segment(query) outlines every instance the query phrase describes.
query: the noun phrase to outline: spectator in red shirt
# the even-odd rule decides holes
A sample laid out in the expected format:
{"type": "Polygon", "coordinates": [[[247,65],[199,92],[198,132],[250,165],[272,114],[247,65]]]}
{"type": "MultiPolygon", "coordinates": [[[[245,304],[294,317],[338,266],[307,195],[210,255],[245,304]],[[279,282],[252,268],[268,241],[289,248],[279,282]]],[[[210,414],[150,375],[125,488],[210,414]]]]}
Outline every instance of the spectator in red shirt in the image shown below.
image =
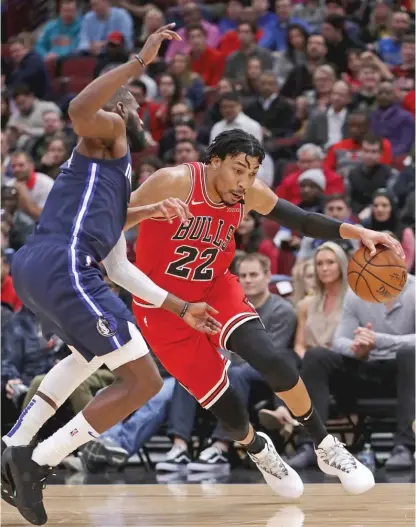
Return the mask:
{"type": "Polygon", "coordinates": [[[413,35],[406,35],[401,44],[401,64],[393,68],[392,71],[396,78],[395,87],[405,96],[409,91],[414,90],[415,86],[415,39],[413,35]]]}
{"type": "MultiPolygon", "coordinates": [[[[221,53],[226,57],[230,55],[236,51],[239,51],[241,47],[237,29],[227,31],[222,37],[219,44],[218,48],[221,53]]],[[[245,7],[242,12],[241,21],[252,23],[256,23],[257,15],[252,7],[245,7]]],[[[258,43],[263,38],[264,30],[258,27],[255,36],[255,42],[258,43]]]]}
{"type": "Polygon", "coordinates": [[[199,74],[204,81],[206,86],[216,86],[221,78],[223,73],[225,61],[224,55],[222,53],[207,46],[206,32],[200,24],[196,24],[189,27],[186,32],[190,49],[190,63],[192,71],[199,74]]]}
{"type": "MultiPolygon", "coordinates": [[[[323,165],[325,169],[334,171],[347,177],[351,169],[355,167],[361,160],[362,142],[369,130],[369,119],[367,113],[363,112],[354,112],[348,118],[348,128],[350,137],[339,142],[330,147],[323,165]]],[[[383,143],[382,154],[379,162],[386,165],[392,164],[392,150],[391,143],[387,140],[383,138],[383,143]]]]}
{"type": "Polygon", "coordinates": [[[21,308],[22,304],[15,291],[10,273],[10,266],[7,258],[2,248],[1,255],[2,264],[1,269],[1,300],[2,304],[6,304],[16,312],[21,308]]]}
{"type": "Polygon", "coordinates": [[[326,180],[325,191],[325,195],[344,193],[344,183],[342,178],[332,170],[322,167],[322,163],[324,156],[321,148],[316,145],[311,143],[303,145],[297,152],[298,169],[286,176],[275,191],[278,196],[298,206],[301,202],[300,187],[298,181],[299,177],[307,170],[312,169],[322,169],[326,180]]]}

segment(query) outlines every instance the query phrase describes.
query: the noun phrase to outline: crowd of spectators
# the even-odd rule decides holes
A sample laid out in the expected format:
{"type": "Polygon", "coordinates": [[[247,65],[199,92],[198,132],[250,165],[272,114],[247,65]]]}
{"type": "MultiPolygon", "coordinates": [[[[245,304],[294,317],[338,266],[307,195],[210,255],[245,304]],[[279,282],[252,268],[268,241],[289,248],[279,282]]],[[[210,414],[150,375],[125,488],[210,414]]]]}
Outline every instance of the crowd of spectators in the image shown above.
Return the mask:
{"type": "MultiPolygon", "coordinates": [[[[142,2],[127,0],[60,0],[56,6],[56,17],[32,33],[11,34],[2,49],[1,154],[2,196],[1,240],[2,260],[2,429],[4,433],[47,371],[69,351],[59,339],[44,340],[36,317],[17,299],[9,269],[14,253],[27,241],[60,168],[77,142],[66,112],[71,98],[93,78],[122,63],[139,50],[149,34],[168,22],[176,22],[182,41],[164,42],[158,57],[141,76],[129,80],[129,88],[140,105],[139,114],[144,123],[147,149],[133,156],[133,185],[137,187],[160,167],[203,160],[205,147],[222,131],[241,128],[253,134],[265,146],[266,156],[258,176],[280,196],[308,211],[321,212],[344,221],[391,233],[404,247],[410,280],[398,299],[386,305],[366,304],[347,289],[346,275],[347,262],[358,245],[342,240],[325,243],[286,229],[250,212],[236,231],[237,257],[232,270],[238,275],[249,300],[256,307],[280,354],[285,352],[300,370],[321,418],[327,420],[331,395],[344,411],[353,412],[357,397],[393,397],[397,399],[397,430],[387,469],[410,468],[413,464],[414,441],[415,304],[414,285],[415,251],[415,51],[413,2],[386,0],[250,0],[195,3],[182,0],[142,2]]],[[[121,465],[165,425],[173,447],[156,467],[163,472],[229,470],[231,445],[217,426],[196,453],[191,446],[197,412],[195,400],[164,371],[165,384],[161,392],[138,411],[86,447],[82,460],[87,471],[121,465]]],[[[296,432],[297,426],[283,403],[269,392],[260,374],[234,356],[229,378],[254,413],[252,391],[273,403],[254,417],[265,426],[295,433],[296,452],[289,462],[298,469],[317,463],[309,438],[296,432]]],[[[112,374],[101,369],[73,393],[67,411],[81,411],[97,390],[113,382],[112,374]]],[[[134,259],[135,230],[127,232],[129,258],[134,259]]],[[[110,284],[129,304],[129,295],[110,284]]]]}

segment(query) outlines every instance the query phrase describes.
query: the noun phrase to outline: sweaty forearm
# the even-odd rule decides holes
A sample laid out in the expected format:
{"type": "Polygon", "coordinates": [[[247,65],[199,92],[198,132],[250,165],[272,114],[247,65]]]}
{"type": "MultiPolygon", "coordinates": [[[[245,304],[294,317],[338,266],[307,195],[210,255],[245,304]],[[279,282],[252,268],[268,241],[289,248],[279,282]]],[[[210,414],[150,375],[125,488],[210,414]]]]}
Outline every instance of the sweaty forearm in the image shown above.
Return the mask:
{"type": "Polygon", "coordinates": [[[276,221],[283,226],[292,230],[313,238],[324,239],[329,240],[342,238],[341,227],[344,224],[334,219],[318,213],[307,212],[285,200],[279,199],[271,212],[266,216],[276,221]]]}
{"type": "Polygon", "coordinates": [[[72,118],[79,116],[85,119],[90,115],[93,115],[101,109],[107,103],[120,87],[127,83],[130,78],[139,76],[144,71],[138,60],[134,58],[128,62],[112,70],[97,78],[87,86],[70,102],[69,113],[72,118]]]}

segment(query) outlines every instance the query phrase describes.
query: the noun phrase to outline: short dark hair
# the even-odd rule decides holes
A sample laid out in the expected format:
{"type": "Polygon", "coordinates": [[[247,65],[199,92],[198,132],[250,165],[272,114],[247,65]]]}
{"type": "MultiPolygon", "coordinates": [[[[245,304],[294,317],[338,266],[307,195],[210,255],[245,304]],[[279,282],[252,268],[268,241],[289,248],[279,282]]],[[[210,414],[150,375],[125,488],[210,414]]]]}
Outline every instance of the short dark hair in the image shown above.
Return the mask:
{"type": "Polygon", "coordinates": [[[12,93],[12,97],[15,98],[21,95],[34,95],[34,94],[31,88],[26,84],[18,84],[13,88],[12,93]]]}
{"type": "Polygon", "coordinates": [[[366,110],[355,110],[349,114],[348,119],[350,119],[353,117],[360,117],[364,116],[366,120],[369,120],[369,112],[366,110]]]}
{"type": "Polygon", "coordinates": [[[222,94],[219,100],[219,104],[220,103],[224,101],[231,101],[241,103],[240,97],[238,93],[239,92],[227,92],[223,94],[222,94]]]}
{"type": "Polygon", "coordinates": [[[240,129],[233,129],[235,130],[225,131],[219,134],[211,143],[206,150],[205,157],[205,162],[209,163],[215,156],[223,160],[228,156],[234,157],[242,153],[248,156],[257,157],[260,163],[264,160],[265,154],[264,149],[258,140],[252,135],[240,129]]]}
{"type": "Polygon", "coordinates": [[[336,30],[344,30],[345,22],[345,17],[341,15],[333,14],[326,16],[323,22],[333,26],[336,30]]]}
{"type": "Polygon", "coordinates": [[[325,197],[324,202],[324,206],[326,206],[330,203],[334,201],[341,201],[345,202],[347,206],[349,206],[349,202],[347,197],[345,194],[341,193],[335,193],[325,197]]]}
{"type": "Polygon", "coordinates": [[[363,141],[372,145],[379,145],[380,150],[382,150],[383,146],[383,141],[381,137],[376,135],[372,133],[369,133],[364,136],[363,141]]]}
{"type": "Polygon", "coordinates": [[[238,29],[243,25],[248,25],[250,28],[254,36],[257,32],[257,25],[253,22],[245,20],[241,20],[238,24],[237,29],[238,29]]]}
{"type": "Polygon", "coordinates": [[[17,150],[11,154],[11,159],[18,158],[16,157],[24,156],[29,164],[34,164],[34,161],[32,157],[28,152],[21,150],[17,150]]]}
{"type": "Polygon", "coordinates": [[[196,129],[196,125],[194,120],[187,118],[178,118],[174,123],[174,128],[178,127],[179,126],[186,126],[194,130],[196,129]]]}
{"type": "Polygon", "coordinates": [[[127,106],[131,104],[135,99],[126,86],[121,86],[106,104],[104,105],[104,109],[108,110],[112,110],[119,102],[127,106]]]}
{"type": "Polygon", "coordinates": [[[198,151],[198,147],[196,141],[189,139],[183,139],[181,140],[176,142],[175,146],[175,150],[178,145],[186,143],[191,144],[193,148],[197,151],[198,151]]]}
{"type": "Polygon", "coordinates": [[[139,167],[143,165],[147,165],[152,166],[157,170],[158,170],[164,166],[163,162],[157,157],[155,156],[148,156],[141,159],[138,165],[139,167]]]}
{"type": "Polygon", "coordinates": [[[194,24],[190,24],[185,30],[186,35],[189,36],[190,32],[193,31],[197,30],[201,32],[206,36],[207,36],[207,33],[205,29],[201,24],[197,23],[192,23],[194,24]]]}
{"type": "Polygon", "coordinates": [[[256,253],[251,253],[242,255],[238,260],[237,265],[237,272],[239,272],[240,265],[244,262],[258,262],[264,273],[267,274],[271,272],[271,265],[270,258],[263,254],[254,252],[256,253]]]}
{"type": "Polygon", "coordinates": [[[142,89],[144,94],[147,95],[147,88],[146,84],[142,81],[138,79],[134,79],[128,84],[127,89],[130,86],[142,89]]]}

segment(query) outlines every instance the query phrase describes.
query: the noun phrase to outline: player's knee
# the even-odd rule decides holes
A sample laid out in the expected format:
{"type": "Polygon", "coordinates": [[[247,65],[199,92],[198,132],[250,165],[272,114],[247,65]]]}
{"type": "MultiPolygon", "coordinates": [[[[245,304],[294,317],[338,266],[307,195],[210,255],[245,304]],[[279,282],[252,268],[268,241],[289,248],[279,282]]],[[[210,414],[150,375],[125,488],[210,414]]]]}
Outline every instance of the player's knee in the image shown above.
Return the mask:
{"type": "Polygon", "coordinates": [[[123,366],[114,371],[117,381],[126,392],[126,397],[133,401],[145,398],[150,399],[156,395],[161,389],[163,385],[163,380],[160,375],[156,366],[150,356],[146,356],[140,360],[134,361],[123,366]]]}
{"type": "Polygon", "coordinates": [[[249,416],[246,408],[238,395],[232,387],[229,387],[225,393],[221,397],[214,405],[210,407],[210,411],[217,417],[225,434],[231,439],[235,441],[241,441],[247,437],[249,430],[249,416]]]}

